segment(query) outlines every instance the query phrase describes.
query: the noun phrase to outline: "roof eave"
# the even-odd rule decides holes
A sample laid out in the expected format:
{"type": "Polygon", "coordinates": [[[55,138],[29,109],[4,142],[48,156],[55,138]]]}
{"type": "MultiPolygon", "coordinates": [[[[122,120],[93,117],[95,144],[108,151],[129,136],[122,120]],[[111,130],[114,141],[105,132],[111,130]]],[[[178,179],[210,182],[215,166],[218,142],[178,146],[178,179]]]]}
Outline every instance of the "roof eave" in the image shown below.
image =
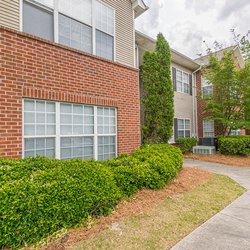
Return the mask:
{"type": "Polygon", "coordinates": [[[135,16],[136,19],[138,17],[150,8],[145,4],[143,0],[132,0],[132,5],[134,10],[135,16]]]}

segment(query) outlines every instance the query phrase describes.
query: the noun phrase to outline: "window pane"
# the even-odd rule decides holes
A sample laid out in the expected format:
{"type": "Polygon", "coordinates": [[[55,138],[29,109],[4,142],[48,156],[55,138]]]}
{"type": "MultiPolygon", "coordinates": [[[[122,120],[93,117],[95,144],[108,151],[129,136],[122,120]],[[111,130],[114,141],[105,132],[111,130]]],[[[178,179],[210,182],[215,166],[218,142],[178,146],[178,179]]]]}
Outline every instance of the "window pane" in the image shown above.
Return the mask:
{"type": "Polygon", "coordinates": [[[178,137],[180,138],[184,138],[185,136],[185,135],[184,131],[178,131],[178,137]]]}
{"type": "Polygon", "coordinates": [[[80,50],[90,53],[92,53],[92,28],[86,25],[63,15],[59,15],[59,41],[60,43],[71,47],[80,50]]]}
{"type": "Polygon", "coordinates": [[[35,123],[35,112],[27,112],[29,113],[25,112],[24,115],[24,123],[35,123]]]}
{"type": "Polygon", "coordinates": [[[184,120],[180,119],[178,119],[178,130],[184,130],[184,120]]]}
{"type": "Polygon", "coordinates": [[[27,111],[35,111],[35,101],[31,100],[25,100],[24,103],[24,110],[27,111]]]}
{"type": "Polygon", "coordinates": [[[98,107],[97,112],[98,116],[97,117],[98,130],[98,134],[115,134],[116,132],[116,120],[114,116],[112,115],[115,115],[115,110],[114,108],[98,107]]]}
{"type": "Polygon", "coordinates": [[[25,139],[25,141],[24,146],[25,150],[34,150],[35,148],[35,139],[25,139]]]}
{"type": "Polygon", "coordinates": [[[111,36],[98,30],[96,30],[96,52],[97,56],[99,56],[105,58],[109,60],[113,60],[114,56],[113,57],[114,51],[114,38],[111,36]]]}
{"type": "Polygon", "coordinates": [[[97,29],[102,31],[111,35],[114,35],[114,10],[106,5],[101,3],[98,1],[96,1],[96,25],[97,29]]]}
{"type": "Polygon", "coordinates": [[[35,125],[24,125],[24,135],[27,136],[35,136],[35,125]]]}
{"type": "Polygon", "coordinates": [[[186,130],[190,130],[191,126],[190,125],[190,120],[185,120],[185,128],[186,130]]]}
{"type": "Polygon", "coordinates": [[[90,25],[92,24],[92,15],[91,17],[92,9],[92,0],[60,0],[59,3],[59,12],[68,15],[73,18],[83,22],[84,23],[90,25]]]}
{"type": "Polygon", "coordinates": [[[53,41],[54,39],[54,26],[53,13],[46,10],[42,8],[38,7],[33,4],[32,4],[25,1],[23,3],[23,31],[43,38],[49,40],[53,41]]]}
{"type": "Polygon", "coordinates": [[[61,138],[61,159],[69,159],[73,158],[88,159],[93,159],[94,157],[94,146],[93,141],[94,143],[93,137],[73,137],[69,138],[61,138]]]}
{"type": "Polygon", "coordinates": [[[32,139],[24,139],[24,157],[31,157],[44,156],[52,158],[56,157],[55,156],[55,138],[34,138],[32,139]]]}
{"type": "Polygon", "coordinates": [[[98,160],[108,160],[114,158],[116,155],[116,140],[115,136],[104,136],[106,137],[101,136],[99,137],[98,138],[98,160]]]}

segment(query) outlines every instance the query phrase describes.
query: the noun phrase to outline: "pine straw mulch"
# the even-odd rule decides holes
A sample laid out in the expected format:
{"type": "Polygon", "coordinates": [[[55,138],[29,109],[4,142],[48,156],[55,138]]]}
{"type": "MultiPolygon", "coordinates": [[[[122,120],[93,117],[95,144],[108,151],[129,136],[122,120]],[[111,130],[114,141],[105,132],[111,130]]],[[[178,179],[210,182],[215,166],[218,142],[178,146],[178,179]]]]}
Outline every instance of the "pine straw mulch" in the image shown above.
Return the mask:
{"type": "Polygon", "coordinates": [[[89,239],[95,236],[96,234],[110,226],[113,223],[118,221],[123,220],[131,216],[141,215],[150,209],[159,204],[165,199],[176,194],[186,192],[194,188],[195,187],[204,183],[214,175],[200,169],[183,168],[177,178],[171,182],[171,184],[160,190],[143,190],[139,192],[131,198],[119,204],[111,214],[106,217],[103,217],[94,221],[90,228],[82,227],[75,229],[70,230],[59,239],[52,241],[49,245],[39,248],[45,250],[53,250],[55,249],[60,250],[64,249],[69,246],[81,241],[89,239]]]}
{"type": "Polygon", "coordinates": [[[204,161],[217,163],[234,166],[243,167],[250,167],[250,156],[239,156],[223,155],[218,153],[214,155],[204,155],[188,154],[184,155],[184,158],[188,159],[192,159],[204,161]]]}

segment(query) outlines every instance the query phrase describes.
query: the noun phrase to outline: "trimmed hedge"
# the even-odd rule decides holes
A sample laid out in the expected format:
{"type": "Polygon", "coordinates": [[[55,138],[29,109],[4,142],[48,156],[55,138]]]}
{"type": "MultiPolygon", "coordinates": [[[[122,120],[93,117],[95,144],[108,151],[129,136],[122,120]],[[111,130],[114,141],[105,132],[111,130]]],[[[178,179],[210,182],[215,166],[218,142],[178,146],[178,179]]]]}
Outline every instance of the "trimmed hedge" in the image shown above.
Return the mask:
{"type": "Polygon", "coordinates": [[[195,137],[191,138],[180,138],[176,139],[177,146],[181,149],[182,153],[185,153],[192,152],[192,148],[197,145],[197,138],[193,138],[195,137]]]}
{"type": "Polygon", "coordinates": [[[245,155],[250,155],[250,136],[230,136],[228,137],[222,137],[218,138],[218,149],[222,154],[231,155],[242,155],[247,156],[245,155]]]}
{"type": "Polygon", "coordinates": [[[48,236],[61,230],[77,226],[81,224],[86,218],[107,215],[122,198],[129,196],[138,191],[144,188],[159,189],[175,177],[182,166],[182,156],[180,150],[169,145],[158,145],[154,146],[146,146],[129,156],[124,155],[110,161],[89,161],[75,160],[63,161],[45,158],[31,158],[22,160],[0,159],[0,199],[1,203],[0,210],[0,248],[7,247],[18,248],[23,246],[37,243],[48,236]]]}

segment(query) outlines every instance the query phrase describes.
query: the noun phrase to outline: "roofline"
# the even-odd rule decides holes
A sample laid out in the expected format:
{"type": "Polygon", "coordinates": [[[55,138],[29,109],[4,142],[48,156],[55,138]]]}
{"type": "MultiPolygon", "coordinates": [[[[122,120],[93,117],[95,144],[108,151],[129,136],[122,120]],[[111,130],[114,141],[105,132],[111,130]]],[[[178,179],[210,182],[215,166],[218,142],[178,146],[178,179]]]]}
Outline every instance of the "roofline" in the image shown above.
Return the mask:
{"type": "MultiPolygon", "coordinates": [[[[212,54],[218,53],[223,51],[226,50],[230,49],[234,50],[240,47],[237,46],[239,45],[233,45],[229,46],[225,48],[221,49],[211,53],[212,54]]],[[[198,60],[204,58],[204,57],[208,57],[210,55],[208,54],[206,55],[204,55],[194,59],[194,60],[198,60]]]]}
{"type": "MultiPolygon", "coordinates": [[[[170,48],[172,50],[170,51],[190,61],[198,66],[200,66],[200,64],[196,63],[193,59],[181,53],[174,49],[170,48]]],[[[156,43],[156,39],[153,38],[137,30],[135,32],[139,35],[146,38],[147,39],[154,43],[156,43]]]]}

